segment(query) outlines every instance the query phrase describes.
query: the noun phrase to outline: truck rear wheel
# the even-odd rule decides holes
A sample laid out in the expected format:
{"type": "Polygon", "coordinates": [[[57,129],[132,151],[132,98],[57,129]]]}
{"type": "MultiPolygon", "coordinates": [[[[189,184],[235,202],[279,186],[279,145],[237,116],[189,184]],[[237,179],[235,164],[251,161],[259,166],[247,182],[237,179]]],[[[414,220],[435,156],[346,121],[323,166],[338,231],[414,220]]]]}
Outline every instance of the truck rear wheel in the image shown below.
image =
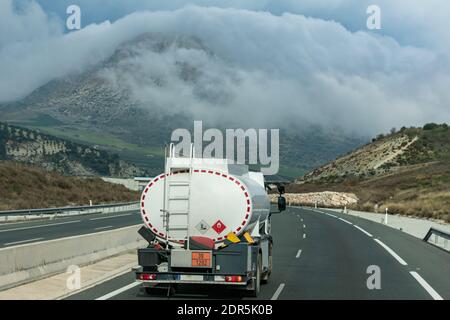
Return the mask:
{"type": "Polygon", "coordinates": [[[270,275],[271,275],[273,264],[273,258],[272,253],[273,249],[273,245],[270,241],[269,245],[268,254],[268,269],[266,273],[264,275],[262,279],[262,283],[264,284],[268,283],[270,275]]]}
{"type": "Polygon", "coordinates": [[[252,297],[256,297],[259,295],[260,291],[261,282],[262,270],[262,257],[261,253],[258,254],[256,276],[254,280],[253,287],[250,294],[252,297]]]}

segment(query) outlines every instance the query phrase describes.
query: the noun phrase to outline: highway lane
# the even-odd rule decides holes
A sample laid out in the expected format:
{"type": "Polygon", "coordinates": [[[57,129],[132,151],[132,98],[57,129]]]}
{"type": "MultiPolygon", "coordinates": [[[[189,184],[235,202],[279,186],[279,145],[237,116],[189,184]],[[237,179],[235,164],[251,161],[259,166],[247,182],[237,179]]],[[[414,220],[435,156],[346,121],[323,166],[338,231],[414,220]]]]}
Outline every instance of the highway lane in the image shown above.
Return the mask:
{"type": "Polygon", "coordinates": [[[413,272],[417,272],[422,277],[445,299],[450,299],[450,277],[445,275],[450,275],[450,254],[442,249],[433,246],[413,236],[390,227],[385,226],[379,223],[350,215],[334,212],[330,210],[321,210],[319,211],[334,215],[353,223],[366,230],[370,230],[374,237],[379,239],[390,248],[394,249],[395,253],[400,257],[408,264],[407,269],[413,272]]]}
{"type": "MultiPolygon", "coordinates": [[[[450,255],[419,240],[397,230],[359,218],[326,211],[301,208],[289,208],[285,213],[273,215],[272,224],[274,239],[274,270],[268,284],[263,285],[259,299],[430,299],[442,297],[450,300],[450,281],[446,275],[450,274],[450,255]],[[372,275],[374,266],[380,270],[380,289],[369,289],[367,285],[368,278],[372,275]]],[[[129,272],[69,297],[68,299],[167,299],[165,292],[161,291],[150,296],[140,292],[139,286],[135,286],[133,273],[129,272]]],[[[221,287],[206,291],[183,287],[170,299],[194,299],[198,298],[221,299],[250,299],[237,296],[235,291],[227,291],[221,287]]]]}
{"type": "Polygon", "coordinates": [[[139,211],[134,210],[132,211],[119,212],[111,214],[96,214],[82,215],[70,217],[59,218],[51,220],[45,220],[15,223],[8,223],[0,224],[0,248],[29,243],[85,234],[109,230],[138,224],[142,223],[141,217],[139,211]]]}

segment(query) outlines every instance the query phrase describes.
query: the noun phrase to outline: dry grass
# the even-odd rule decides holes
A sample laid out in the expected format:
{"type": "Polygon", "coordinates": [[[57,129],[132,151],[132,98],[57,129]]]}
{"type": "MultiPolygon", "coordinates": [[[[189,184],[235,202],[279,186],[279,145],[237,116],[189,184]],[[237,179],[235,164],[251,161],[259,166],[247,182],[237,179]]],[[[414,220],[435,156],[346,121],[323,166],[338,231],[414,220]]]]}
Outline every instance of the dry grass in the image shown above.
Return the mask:
{"type": "Polygon", "coordinates": [[[127,189],[121,185],[108,183],[99,178],[90,178],[70,177],[62,176],[55,172],[48,172],[37,167],[9,162],[2,162],[0,164],[0,210],[38,208],[43,208],[56,206],[77,205],[88,205],[90,199],[95,204],[102,204],[106,203],[134,201],[139,199],[139,193],[127,189]]]}
{"type": "Polygon", "coordinates": [[[396,172],[362,180],[347,180],[341,183],[309,183],[301,185],[294,184],[287,187],[287,192],[303,192],[334,191],[355,193],[360,200],[355,209],[367,211],[373,211],[376,204],[378,205],[379,211],[383,211],[387,206],[390,212],[407,215],[439,219],[443,219],[450,223],[450,163],[446,161],[402,167],[396,172]]]}

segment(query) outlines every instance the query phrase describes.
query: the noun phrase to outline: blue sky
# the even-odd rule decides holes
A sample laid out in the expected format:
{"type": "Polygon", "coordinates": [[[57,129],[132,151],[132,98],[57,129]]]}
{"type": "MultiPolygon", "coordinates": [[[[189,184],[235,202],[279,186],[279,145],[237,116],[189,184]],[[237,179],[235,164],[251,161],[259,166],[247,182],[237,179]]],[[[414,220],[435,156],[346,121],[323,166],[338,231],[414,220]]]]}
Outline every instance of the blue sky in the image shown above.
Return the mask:
{"type": "Polygon", "coordinates": [[[164,91],[136,81],[137,73],[127,75],[128,70],[112,70],[108,75],[113,81],[129,76],[124,85],[135,84],[130,90],[140,99],[166,105],[175,110],[182,106],[200,114],[213,110],[215,114],[230,114],[234,107],[244,115],[248,114],[262,123],[277,120],[281,123],[287,119],[302,119],[308,122],[328,126],[338,125],[371,134],[389,130],[392,126],[419,125],[429,121],[450,122],[450,65],[449,0],[379,0],[375,2],[362,0],[240,0],[211,0],[195,1],[175,0],[1,0],[0,5],[0,102],[19,100],[48,81],[82,71],[109,57],[120,44],[148,32],[194,35],[215,54],[214,60],[199,51],[175,51],[159,57],[143,51],[137,60],[128,62],[131,70],[136,63],[136,70],[146,72],[142,76],[157,72],[172,80],[173,86],[164,91]],[[197,88],[176,81],[170,64],[183,59],[209,71],[203,83],[211,91],[229,97],[229,105],[216,105],[200,99],[195,95],[197,88]],[[65,30],[66,6],[76,4],[81,8],[83,29],[75,32],[65,30]],[[366,26],[368,4],[377,4],[381,10],[382,30],[368,30],[366,26]],[[272,116],[275,108],[280,117],[272,116]]]}

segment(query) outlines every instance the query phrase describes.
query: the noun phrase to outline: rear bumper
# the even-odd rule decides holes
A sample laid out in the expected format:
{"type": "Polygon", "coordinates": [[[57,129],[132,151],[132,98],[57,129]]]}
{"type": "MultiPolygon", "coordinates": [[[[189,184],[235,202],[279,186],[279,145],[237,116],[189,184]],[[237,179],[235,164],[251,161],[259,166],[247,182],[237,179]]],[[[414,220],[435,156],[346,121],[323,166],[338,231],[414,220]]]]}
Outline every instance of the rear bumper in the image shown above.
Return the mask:
{"type": "Polygon", "coordinates": [[[248,283],[246,282],[230,282],[208,281],[202,281],[182,280],[137,280],[137,282],[139,282],[143,284],[144,285],[149,284],[147,285],[170,284],[185,284],[206,285],[219,285],[236,286],[240,286],[244,287],[248,285],[248,283]]]}
{"type": "Polygon", "coordinates": [[[241,281],[227,281],[224,279],[228,276],[208,273],[209,274],[201,273],[197,273],[193,274],[189,273],[163,272],[165,273],[153,272],[136,272],[136,281],[145,284],[153,285],[162,284],[187,284],[210,285],[244,286],[243,287],[247,286],[252,278],[246,275],[237,275],[242,278],[241,281]],[[154,276],[154,279],[147,279],[143,280],[141,275],[150,275],[154,276]]]}

